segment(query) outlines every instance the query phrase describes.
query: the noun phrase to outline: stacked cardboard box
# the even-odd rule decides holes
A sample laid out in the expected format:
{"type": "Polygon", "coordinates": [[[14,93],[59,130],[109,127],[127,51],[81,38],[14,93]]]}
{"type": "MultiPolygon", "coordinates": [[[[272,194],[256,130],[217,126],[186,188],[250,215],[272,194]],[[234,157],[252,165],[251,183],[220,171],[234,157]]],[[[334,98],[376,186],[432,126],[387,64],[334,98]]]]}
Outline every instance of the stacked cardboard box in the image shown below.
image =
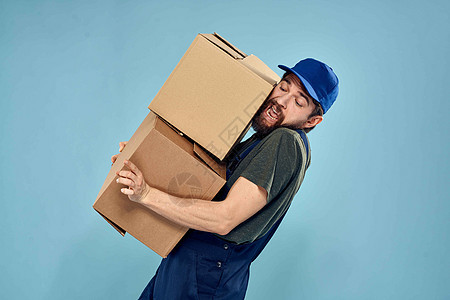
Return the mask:
{"type": "Polygon", "coordinates": [[[168,191],[175,196],[211,200],[225,183],[225,169],[223,165],[215,162],[199,147],[180,135],[151,111],[134,134],[112,167],[106,179],[94,204],[94,208],[114,227],[123,235],[127,232],[165,258],[188,229],[178,225],[166,219],[137,203],[130,201],[127,196],[119,192],[123,185],[116,183],[116,172],[125,168],[123,163],[126,158],[134,163],[142,172],[146,181],[161,190],[168,191]]]}
{"type": "Polygon", "coordinates": [[[254,115],[274,86],[279,81],[280,77],[254,55],[248,56],[217,34],[199,34],[195,39],[185,54],[154,99],[148,107],[171,124],[221,160],[225,158],[235,144],[241,140],[249,128],[250,122],[254,115]]]}
{"type": "Polygon", "coordinates": [[[115,183],[115,172],[123,168],[123,161],[129,158],[142,172],[147,182],[157,188],[177,196],[211,200],[225,183],[226,177],[225,164],[221,162],[230,152],[233,146],[240,141],[247,131],[253,116],[280,78],[254,55],[248,56],[217,34],[199,34],[149,106],[150,112],[113,165],[92,207],[123,235],[128,232],[163,257],[167,256],[189,228],[182,227],[131,201],[119,191],[122,186],[115,183]]]}

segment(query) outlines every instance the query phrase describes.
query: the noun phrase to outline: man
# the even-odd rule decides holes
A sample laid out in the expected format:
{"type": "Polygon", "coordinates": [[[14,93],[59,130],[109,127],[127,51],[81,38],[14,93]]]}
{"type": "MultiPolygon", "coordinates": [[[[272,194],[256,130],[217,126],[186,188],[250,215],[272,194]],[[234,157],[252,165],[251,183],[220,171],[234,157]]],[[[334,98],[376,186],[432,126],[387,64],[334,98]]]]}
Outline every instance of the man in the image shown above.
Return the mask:
{"type": "MultiPolygon", "coordinates": [[[[309,145],[305,132],[308,132],[323,120],[323,116],[334,102],[338,93],[338,79],[330,67],[323,63],[313,59],[304,59],[291,68],[279,65],[286,72],[281,81],[276,85],[254,117],[252,125],[256,133],[248,140],[238,145],[227,165],[227,181],[224,187],[212,201],[178,198],[151,187],[151,182],[146,182],[138,168],[131,161],[124,161],[130,170],[117,172],[117,182],[128,186],[120,190],[131,199],[183,226],[191,228],[185,236],[161,264],[139,299],[244,299],[247,288],[250,264],[258,256],[272,236],[283,218],[300,186],[310,162],[309,145]]],[[[121,143],[120,152],[126,143],[121,143]]],[[[114,155],[112,159],[113,163],[118,155],[114,155]]]]}

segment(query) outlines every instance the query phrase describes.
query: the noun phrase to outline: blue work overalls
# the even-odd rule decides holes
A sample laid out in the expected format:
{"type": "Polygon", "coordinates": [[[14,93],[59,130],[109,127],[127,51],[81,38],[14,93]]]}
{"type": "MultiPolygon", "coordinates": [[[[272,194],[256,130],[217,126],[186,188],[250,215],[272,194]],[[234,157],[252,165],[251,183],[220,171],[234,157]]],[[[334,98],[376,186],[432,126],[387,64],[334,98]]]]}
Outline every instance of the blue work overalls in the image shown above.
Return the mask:
{"type": "MultiPolygon", "coordinates": [[[[284,213],[265,235],[253,242],[239,245],[222,239],[211,233],[190,229],[180,242],[167,257],[163,259],[154,276],[141,294],[139,300],[186,300],[190,299],[203,300],[209,299],[232,300],[244,299],[248,284],[250,264],[257,258],[275,232],[285,215],[284,213]]],[[[244,157],[261,141],[257,139],[248,146],[238,153],[228,165],[227,172],[227,179],[244,157]]],[[[308,145],[304,131],[298,130],[306,147],[306,151],[309,155],[308,145]]],[[[229,191],[225,190],[223,200],[229,191]]]]}

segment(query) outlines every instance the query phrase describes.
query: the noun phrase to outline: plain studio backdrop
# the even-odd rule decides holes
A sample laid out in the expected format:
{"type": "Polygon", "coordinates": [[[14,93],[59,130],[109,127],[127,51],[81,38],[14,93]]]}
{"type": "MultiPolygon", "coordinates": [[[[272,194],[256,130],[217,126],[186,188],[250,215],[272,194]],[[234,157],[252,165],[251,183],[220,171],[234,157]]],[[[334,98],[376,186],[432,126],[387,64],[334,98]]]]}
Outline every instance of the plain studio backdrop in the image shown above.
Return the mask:
{"type": "Polygon", "coordinates": [[[278,64],[293,66],[300,58],[313,57],[328,63],[340,77],[340,96],[325,117],[325,121],[309,134],[312,151],[312,163],[301,188],[277,233],[252,267],[246,300],[270,299],[450,299],[449,220],[449,105],[450,1],[311,1],[4,1],[0,3],[1,198],[0,299],[136,299],[156,270],[161,258],[131,236],[122,237],[91,208],[111,165],[110,156],[118,152],[118,142],[129,139],[148,112],[147,107],[198,33],[217,32],[248,54],[254,53],[281,76],[278,64]]]}

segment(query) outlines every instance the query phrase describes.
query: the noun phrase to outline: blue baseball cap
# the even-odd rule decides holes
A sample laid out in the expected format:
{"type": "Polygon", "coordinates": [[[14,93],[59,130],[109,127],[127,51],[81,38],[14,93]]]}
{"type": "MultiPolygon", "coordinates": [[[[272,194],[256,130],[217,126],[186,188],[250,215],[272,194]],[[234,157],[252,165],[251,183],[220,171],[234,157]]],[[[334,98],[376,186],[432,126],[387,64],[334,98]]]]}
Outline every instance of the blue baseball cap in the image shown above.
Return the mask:
{"type": "Polygon", "coordinates": [[[286,71],[294,73],[301,81],[311,97],[317,101],[321,106],[325,114],[335,101],[338,94],[338,85],[339,81],[336,75],[330,67],[324,63],[311,58],[308,58],[300,61],[292,68],[282,65],[278,65],[278,67],[286,71]]]}

